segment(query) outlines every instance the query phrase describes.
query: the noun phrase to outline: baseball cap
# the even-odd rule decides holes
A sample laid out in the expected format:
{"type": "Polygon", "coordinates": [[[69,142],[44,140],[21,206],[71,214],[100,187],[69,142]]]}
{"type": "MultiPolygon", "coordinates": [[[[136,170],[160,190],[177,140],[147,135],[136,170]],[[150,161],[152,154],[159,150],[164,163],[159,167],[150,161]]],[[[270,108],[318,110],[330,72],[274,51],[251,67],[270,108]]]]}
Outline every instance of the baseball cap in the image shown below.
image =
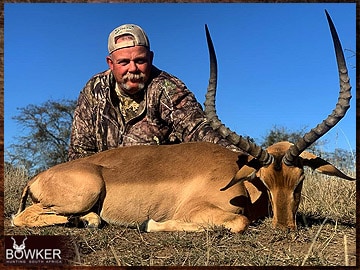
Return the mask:
{"type": "Polygon", "coordinates": [[[144,46],[148,48],[150,48],[150,46],[148,38],[146,34],[143,30],[143,29],[138,26],[134,24],[125,24],[116,28],[109,34],[108,43],[108,48],[109,54],[110,54],[116,50],[123,48],[137,46],[144,46]],[[124,35],[130,35],[135,39],[129,40],[125,40],[118,43],[116,43],[117,38],[124,35]]]}

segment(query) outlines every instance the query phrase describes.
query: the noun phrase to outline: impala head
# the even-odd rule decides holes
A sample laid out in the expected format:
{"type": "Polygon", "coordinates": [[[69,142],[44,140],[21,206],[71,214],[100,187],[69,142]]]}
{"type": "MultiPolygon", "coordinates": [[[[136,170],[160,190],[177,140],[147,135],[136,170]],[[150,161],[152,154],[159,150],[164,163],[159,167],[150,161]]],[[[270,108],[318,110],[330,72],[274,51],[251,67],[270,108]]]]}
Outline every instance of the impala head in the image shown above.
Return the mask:
{"type": "Polygon", "coordinates": [[[334,45],[337,62],[340,81],[340,89],[338,101],[334,110],[327,118],[293,144],[288,142],[279,142],[269,147],[265,150],[246,139],[238,135],[226,127],[217,117],[215,107],[215,99],[217,79],[217,63],[214,49],[208,29],[206,28],[206,34],[209,48],[210,60],[210,79],[205,104],[205,111],[210,125],[236,146],[251,155],[248,164],[244,165],[228,185],[221,190],[225,190],[240,181],[246,180],[250,181],[255,178],[259,178],[267,188],[273,213],[273,226],[283,228],[296,229],[296,224],[295,217],[300,201],[303,179],[304,181],[304,166],[308,166],[322,173],[335,176],[349,180],[356,180],[347,176],[326,161],[304,150],[316,141],[338,123],[344,116],[347,110],[350,106],[349,101],[351,97],[349,79],[342,49],[337,33],[329,15],[325,10],[334,45]]]}
{"type": "Polygon", "coordinates": [[[290,145],[286,142],[282,142],[271,146],[266,150],[274,157],[274,161],[269,166],[260,168],[255,174],[256,177],[260,178],[266,187],[267,188],[273,214],[273,226],[294,229],[296,228],[295,216],[300,202],[302,184],[305,177],[304,174],[303,165],[300,158],[297,161],[296,165],[289,167],[282,162],[283,158],[290,145]]]}

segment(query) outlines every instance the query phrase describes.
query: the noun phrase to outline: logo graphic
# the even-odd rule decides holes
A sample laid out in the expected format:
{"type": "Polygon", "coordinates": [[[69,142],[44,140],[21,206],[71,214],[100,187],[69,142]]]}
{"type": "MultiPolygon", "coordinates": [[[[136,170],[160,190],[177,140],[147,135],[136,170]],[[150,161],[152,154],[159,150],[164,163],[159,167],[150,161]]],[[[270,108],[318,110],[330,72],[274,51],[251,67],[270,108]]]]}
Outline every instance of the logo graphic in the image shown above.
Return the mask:
{"type": "Polygon", "coordinates": [[[25,240],[27,240],[27,239],[26,235],[21,245],[17,245],[16,241],[12,236],[11,238],[13,241],[13,248],[15,251],[14,255],[18,257],[20,252],[20,257],[22,257],[25,247],[25,240]]]}
{"type": "Polygon", "coordinates": [[[61,236],[37,236],[33,235],[25,236],[17,236],[5,236],[5,265],[33,265],[39,264],[44,265],[48,264],[52,265],[67,264],[73,255],[73,251],[69,247],[68,238],[61,236]]]}

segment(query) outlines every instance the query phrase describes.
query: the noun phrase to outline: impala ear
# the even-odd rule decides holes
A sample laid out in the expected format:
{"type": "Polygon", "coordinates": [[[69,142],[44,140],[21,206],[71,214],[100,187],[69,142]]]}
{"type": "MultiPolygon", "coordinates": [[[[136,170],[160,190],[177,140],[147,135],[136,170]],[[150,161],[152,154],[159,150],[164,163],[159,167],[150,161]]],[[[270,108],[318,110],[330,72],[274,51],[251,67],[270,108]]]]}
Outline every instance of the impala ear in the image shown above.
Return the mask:
{"type": "Polygon", "coordinates": [[[244,165],[235,175],[229,183],[223,188],[219,190],[223,191],[231,187],[236,184],[245,180],[250,180],[254,178],[257,170],[254,168],[247,165],[244,165]]]}
{"type": "Polygon", "coordinates": [[[351,180],[352,181],[357,179],[348,176],[343,173],[334,166],[325,160],[311,153],[304,151],[304,152],[300,154],[300,156],[303,160],[303,162],[304,166],[308,166],[320,173],[332,176],[336,176],[347,180],[351,180]]]}
{"type": "Polygon", "coordinates": [[[244,184],[246,189],[248,193],[252,204],[254,204],[260,197],[262,193],[253,183],[248,181],[244,181],[244,184]]]}
{"type": "Polygon", "coordinates": [[[239,166],[240,168],[235,175],[231,180],[224,188],[223,188],[219,190],[223,191],[231,187],[236,184],[245,180],[249,180],[250,181],[255,178],[256,174],[256,173],[262,166],[262,165],[259,161],[259,160],[249,155],[247,156],[240,155],[239,157],[238,164],[243,164],[245,163],[247,165],[239,166]]]}

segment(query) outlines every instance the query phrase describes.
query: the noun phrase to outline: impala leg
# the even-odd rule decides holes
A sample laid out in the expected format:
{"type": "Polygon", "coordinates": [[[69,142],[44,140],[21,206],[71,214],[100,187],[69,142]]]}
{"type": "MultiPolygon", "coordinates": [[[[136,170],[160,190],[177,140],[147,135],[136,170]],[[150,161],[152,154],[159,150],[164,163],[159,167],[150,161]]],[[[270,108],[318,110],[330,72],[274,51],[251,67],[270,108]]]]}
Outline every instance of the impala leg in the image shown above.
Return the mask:
{"type": "Polygon", "coordinates": [[[197,232],[204,231],[205,227],[197,223],[192,223],[175,220],[169,220],[162,222],[157,222],[152,219],[145,221],[141,226],[141,229],[146,232],[163,232],[182,231],[197,232]]]}
{"type": "Polygon", "coordinates": [[[148,220],[142,225],[142,229],[147,232],[168,231],[194,231],[192,232],[204,231],[206,228],[218,226],[222,226],[228,229],[232,232],[237,233],[241,233],[246,230],[250,223],[249,219],[245,216],[241,214],[237,214],[225,211],[215,206],[211,205],[206,206],[202,205],[194,208],[188,214],[184,215],[179,213],[178,216],[185,216],[187,220],[177,220],[176,218],[162,222],[157,222],[152,219],[148,220]]]}
{"type": "MultiPolygon", "coordinates": [[[[40,204],[35,204],[30,206],[23,211],[19,214],[14,215],[12,218],[12,225],[17,226],[36,227],[51,226],[49,225],[63,224],[68,223],[70,218],[64,215],[58,214],[49,208],[44,207],[40,204]]],[[[91,212],[83,216],[77,217],[86,227],[95,228],[100,227],[101,223],[101,219],[95,212],[91,212]]]]}
{"type": "Polygon", "coordinates": [[[219,223],[209,222],[204,222],[204,221],[200,223],[179,221],[180,220],[169,220],[162,222],[157,222],[151,219],[143,223],[141,227],[143,231],[148,232],[156,232],[165,231],[169,232],[176,231],[180,231],[199,232],[203,231],[207,228],[217,226],[222,226],[228,229],[234,233],[241,233],[245,231],[249,225],[249,220],[244,215],[230,214],[224,221],[219,223]]]}
{"type": "Polygon", "coordinates": [[[250,223],[249,219],[245,216],[240,214],[231,214],[225,219],[223,224],[225,228],[228,228],[231,232],[238,233],[243,233],[248,227],[250,223]]]}
{"type": "Polygon", "coordinates": [[[105,194],[104,182],[102,176],[100,168],[91,166],[91,164],[79,164],[73,167],[63,169],[64,164],[58,167],[59,171],[54,171],[50,169],[40,174],[29,183],[26,189],[23,193],[19,213],[12,218],[13,225],[18,226],[27,226],[31,227],[38,226],[46,226],[58,224],[62,224],[78,220],[82,221],[87,227],[99,227],[101,220],[99,216],[91,211],[98,211],[105,194]],[[23,210],[28,194],[31,194],[32,200],[36,203],[23,210]]]}
{"type": "Polygon", "coordinates": [[[202,203],[204,204],[199,204],[191,210],[188,214],[191,221],[197,223],[208,224],[212,226],[216,226],[220,227],[222,226],[228,229],[234,233],[241,233],[246,230],[250,223],[249,219],[243,215],[244,211],[241,207],[236,211],[239,213],[235,213],[223,210],[223,209],[209,203],[202,203]]]}
{"type": "Polygon", "coordinates": [[[61,215],[57,214],[50,209],[45,207],[38,203],[39,204],[34,204],[30,206],[20,213],[12,217],[12,223],[14,226],[18,226],[37,227],[48,226],[56,224],[64,224],[68,222],[68,217],[61,215]]]}

